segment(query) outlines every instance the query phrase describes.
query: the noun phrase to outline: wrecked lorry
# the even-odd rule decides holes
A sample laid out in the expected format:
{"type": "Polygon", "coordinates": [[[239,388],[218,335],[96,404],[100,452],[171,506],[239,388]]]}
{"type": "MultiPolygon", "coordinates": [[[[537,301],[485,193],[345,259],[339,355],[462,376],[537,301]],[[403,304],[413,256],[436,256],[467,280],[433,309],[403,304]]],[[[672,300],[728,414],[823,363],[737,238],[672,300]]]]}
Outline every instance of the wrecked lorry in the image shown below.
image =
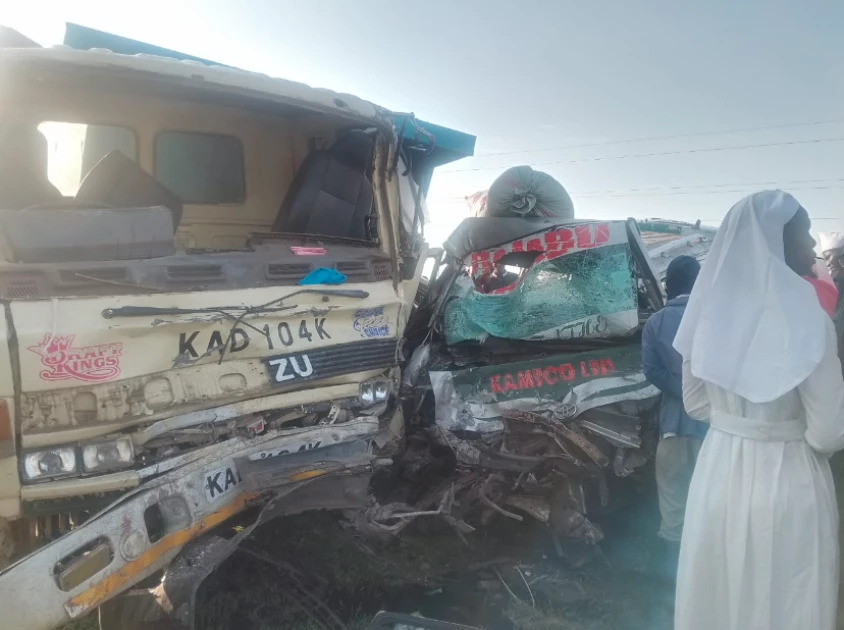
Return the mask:
{"type": "Polygon", "coordinates": [[[462,534],[496,516],[522,520],[528,515],[550,525],[556,539],[596,544],[603,532],[590,518],[608,508],[613,494],[623,495],[625,484],[640,475],[656,450],[658,390],[646,381],[641,366],[640,334],[643,323],[665,303],[660,278],[643,243],[637,221],[580,221],[575,219],[475,217],[465,220],[444,244],[422,304],[415,312],[407,329],[408,346],[415,349],[403,375],[403,395],[408,415],[417,423],[407,456],[410,475],[436,452],[449,452],[454,473],[415,504],[419,513],[448,513],[449,522],[462,534]]]}
{"type": "Polygon", "coordinates": [[[5,315],[0,322],[0,552],[7,567],[0,573],[3,628],[49,630],[100,607],[104,627],[128,628],[166,618],[191,628],[196,587],[260,521],[310,509],[357,509],[369,501],[369,480],[401,448],[405,419],[396,399],[403,332],[418,286],[424,254],[424,192],[434,166],[454,159],[474,139],[379,108],[359,99],[235,69],[159,57],[72,48],[0,48],[0,295],[5,315]],[[254,506],[261,514],[228,539],[208,532],[254,506]],[[462,149],[442,148],[449,133],[460,140],[462,149]]]}

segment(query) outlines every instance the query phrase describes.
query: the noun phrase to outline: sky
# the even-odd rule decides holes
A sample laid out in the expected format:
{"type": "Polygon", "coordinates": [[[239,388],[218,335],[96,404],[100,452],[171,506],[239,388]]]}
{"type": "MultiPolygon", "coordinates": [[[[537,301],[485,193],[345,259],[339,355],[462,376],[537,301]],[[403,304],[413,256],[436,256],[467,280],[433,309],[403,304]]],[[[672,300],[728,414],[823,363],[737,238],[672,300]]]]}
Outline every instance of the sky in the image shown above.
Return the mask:
{"type": "Polygon", "coordinates": [[[145,0],[142,4],[84,0],[14,2],[0,0],[0,20],[43,44],[60,43],[66,20],[254,71],[360,96],[386,107],[477,135],[476,156],[437,169],[428,197],[432,223],[426,231],[432,245],[441,242],[469,212],[464,196],[486,188],[507,167],[525,163],[556,177],[572,195],[577,216],[590,218],[659,217],[718,224],[734,202],[752,191],[776,187],[792,192],[811,214],[816,231],[844,230],[844,43],[844,3],[839,0],[791,2],[772,0],[665,0],[542,0],[429,0],[419,3],[378,0],[145,0]]]}

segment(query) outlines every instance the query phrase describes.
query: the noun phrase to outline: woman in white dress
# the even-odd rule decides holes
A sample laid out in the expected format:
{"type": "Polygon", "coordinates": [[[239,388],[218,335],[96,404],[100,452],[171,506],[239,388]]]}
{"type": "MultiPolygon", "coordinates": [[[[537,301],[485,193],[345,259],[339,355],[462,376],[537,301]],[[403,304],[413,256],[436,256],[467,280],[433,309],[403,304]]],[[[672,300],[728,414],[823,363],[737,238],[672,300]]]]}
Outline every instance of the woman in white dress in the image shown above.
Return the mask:
{"type": "Polygon", "coordinates": [[[844,446],[844,386],[832,321],[822,310],[812,285],[800,277],[814,260],[809,216],[794,197],[781,191],[766,191],[746,197],[730,210],[716,236],[692,293],[673,346],[684,356],[683,377],[684,404],[691,417],[709,421],[711,427],[701,449],[690,488],[677,580],[675,630],[834,630],[839,576],[837,503],[827,457],[844,446]]]}

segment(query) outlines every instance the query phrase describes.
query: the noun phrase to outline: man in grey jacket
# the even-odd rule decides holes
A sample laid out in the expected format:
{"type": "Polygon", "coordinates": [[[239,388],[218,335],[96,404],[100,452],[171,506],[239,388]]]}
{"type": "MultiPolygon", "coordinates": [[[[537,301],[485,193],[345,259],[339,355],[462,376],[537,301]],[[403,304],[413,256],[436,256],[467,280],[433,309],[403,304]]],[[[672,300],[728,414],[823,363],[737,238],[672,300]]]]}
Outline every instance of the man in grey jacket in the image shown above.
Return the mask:
{"type": "Polygon", "coordinates": [[[646,378],[662,392],[659,420],[660,439],[656,455],[656,477],[662,523],[658,535],[667,542],[671,557],[679,553],[688,490],[698,453],[708,426],[691,418],[684,411],[682,389],[682,358],[673,347],[673,342],[683,316],[689,296],[701,266],[696,259],[686,255],[675,258],[668,266],[665,281],[668,301],[665,307],[649,319],[643,331],[642,344],[643,368],[646,378]]]}

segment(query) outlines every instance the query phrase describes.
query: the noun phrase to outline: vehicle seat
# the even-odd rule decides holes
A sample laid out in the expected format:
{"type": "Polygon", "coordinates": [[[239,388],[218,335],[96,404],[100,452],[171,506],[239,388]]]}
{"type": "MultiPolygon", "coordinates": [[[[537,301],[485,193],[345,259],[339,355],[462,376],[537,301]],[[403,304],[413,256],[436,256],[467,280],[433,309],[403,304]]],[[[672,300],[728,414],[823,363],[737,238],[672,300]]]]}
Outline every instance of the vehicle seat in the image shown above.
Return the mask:
{"type": "Polygon", "coordinates": [[[32,206],[60,201],[64,198],[59,191],[49,180],[47,174],[47,139],[33,126],[18,125],[0,126],[0,208],[19,210],[32,206]]]}
{"type": "Polygon", "coordinates": [[[372,136],[363,131],[353,130],[340,137],[329,149],[312,152],[303,161],[282,204],[273,226],[273,232],[299,233],[362,239],[367,239],[366,218],[371,212],[373,203],[372,182],[368,173],[372,165],[374,141],[372,136]]]}
{"type": "Polygon", "coordinates": [[[102,204],[116,208],[164,206],[170,210],[173,222],[174,230],[179,226],[183,211],[183,204],[180,198],[146,172],[134,161],[118,150],[113,150],[101,159],[84,178],[75,197],[76,201],[83,203],[102,204]]]}

